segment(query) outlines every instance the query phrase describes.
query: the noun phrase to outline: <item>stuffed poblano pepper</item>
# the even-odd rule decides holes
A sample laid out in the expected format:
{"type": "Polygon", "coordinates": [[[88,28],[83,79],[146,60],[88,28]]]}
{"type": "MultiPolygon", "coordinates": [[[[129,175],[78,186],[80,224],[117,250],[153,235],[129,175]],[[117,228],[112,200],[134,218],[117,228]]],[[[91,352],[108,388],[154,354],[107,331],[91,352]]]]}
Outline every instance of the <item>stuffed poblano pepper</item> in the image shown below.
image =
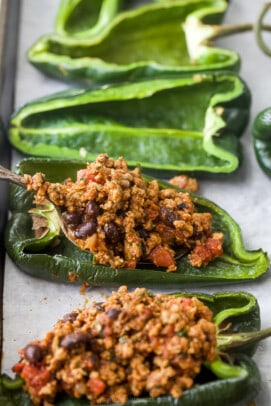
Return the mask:
{"type": "Polygon", "coordinates": [[[241,152],[239,138],[242,134],[249,119],[251,98],[249,89],[242,79],[233,73],[213,74],[187,75],[177,79],[159,79],[107,86],[94,89],[72,89],[35,100],[19,108],[11,117],[9,129],[9,140],[14,147],[27,154],[41,156],[91,160],[95,159],[96,155],[106,151],[111,156],[116,158],[123,155],[130,165],[140,164],[144,169],[153,171],[164,177],[170,172],[230,173],[237,169],[241,152]]]}
{"type": "Polygon", "coordinates": [[[129,406],[150,405],[208,406],[232,405],[239,401],[252,400],[261,387],[259,370],[252,359],[258,341],[271,335],[270,328],[260,331],[260,313],[258,303],[253,295],[242,292],[224,292],[211,295],[180,293],[168,295],[160,293],[156,295],[144,288],[138,288],[130,292],[123,285],[103,301],[82,309],[77,309],[58,320],[54,327],[41,339],[30,342],[23,348],[19,350],[20,360],[11,368],[18,378],[12,380],[6,375],[1,376],[0,399],[11,405],[43,405],[47,404],[62,405],[124,404],[129,406]]]}
{"type": "Polygon", "coordinates": [[[269,107],[259,112],[254,120],[253,127],[253,136],[254,150],[259,164],[263,171],[270,177],[271,175],[271,108],[269,107]]]}
{"type": "Polygon", "coordinates": [[[6,250],[12,260],[26,273],[52,281],[96,285],[116,285],[123,284],[139,286],[197,284],[206,285],[214,283],[240,282],[258,278],[268,270],[268,259],[266,253],[260,249],[253,251],[246,250],[243,244],[240,229],[236,223],[224,210],[208,200],[166,182],[161,182],[153,178],[143,176],[138,167],[130,170],[123,158],[115,160],[106,154],[100,154],[94,162],[85,164],[81,161],[47,160],[31,158],[22,160],[18,166],[21,182],[26,188],[12,185],[10,200],[11,216],[6,231],[6,250]]]}
{"type": "MultiPolygon", "coordinates": [[[[102,83],[159,77],[167,75],[175,75],[180,73],[225,70],[238,70],[240,63],[239,56],[233,51],[210,46],[208,39],[214,36],[227,8],[227,2],[223,0],[175,0],[152,2],[132,10],[120,12],[106,25],[102,24],[100,32],[93,36],[87,36],[88,29],[85,25],[89,2],[79,2],[79,6],[72,10],[68,9],[70,2],[66,2],[67,12],[71,11],[70,19],[75,31],[69,26],[70,35],[58,35],[59,29],[54,33],[41,37],[27,52],[28,61],[43,72],[66,81],[79,82],[90,84],[98,82],[102,83]],[[83,22],[82,35],[80,38],[80,18],[83,22]],[[73,10],[75,23],[73,22],[73,10]]],[[[105,14],[112,14],[112,5],[110,0],[103,3],[105,14]]],[[[62,8],[57,26],[61,26],[62,17],[66,14],[62,8]]]]}

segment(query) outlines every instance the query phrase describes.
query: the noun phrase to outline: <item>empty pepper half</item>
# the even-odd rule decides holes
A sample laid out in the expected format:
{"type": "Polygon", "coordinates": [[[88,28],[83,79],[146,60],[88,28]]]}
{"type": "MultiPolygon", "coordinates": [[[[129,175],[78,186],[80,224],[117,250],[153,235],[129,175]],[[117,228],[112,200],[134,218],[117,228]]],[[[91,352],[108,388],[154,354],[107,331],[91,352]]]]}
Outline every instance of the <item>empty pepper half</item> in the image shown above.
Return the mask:
{"type": "Polygon", "coordinates": [[[88,89],[72,89],[35,100],[21,107],[11,117],[9,129],[9,140],[14,147],[27,154],[41,156],[94,160],[97,155],[106,151],[110,156],[116,158],[123,156],[130,166],[140,164],[142,168],[161,173],[164,178],[168,172],[187,172],[230,173],[238,168],[240,156],[240,138],[249,119],[251,97],[248,87],[237,75],[230,73],[210,74],[190,75],[176,79],[159,79],[88,89]]]}
{"type": "Polygon", "coordinates": [[[253,125],[253,139],[254,149],[256,156],[258,162],[263,171],[271,178],[271,107],[269,107],[259,112],[254,120],[253,125]]]}
{"type": "MultiPolygon", "coordinates": [[[[260,249],[253,251],[246,250],[243,244],[240,229],[234,220],[221,208],[212,202],[197,195],[191,194],[192,201],[197,211],[212,214],[212,230],[222,232],[224,236],[223,247],[223,255],[216,258],[206,266],[198,267],[192,266],[186,253],[176,260],[176,271],[168,272],[163,268],[144,263],[136,269],[126,268],[116,268],[94,263],[92,254],[77,247],[63,235],[54,208],[48,204],[35,213],[44,218],[44,230],[40,237],[35,236],[33,229],[32,217],[28,210],[33,210],[33,193],[12,184],[10,199],[10,208],[12,212],[6,230],[6,250],[11,259],[25,272],[40,278],[57,282],[62,282],[95,285],[117,285],[121,284],[143,286],[165,285],[170,286],[189,284],[208,285],[214,283],[241,282],[245,280],[253,280],[264,274],[268,269],[268,259],[266,253],[260,249]]],[[[29,158],[21,161],[17,168],[19,173],[32,175],[41,171],[49,182],[61,182],[68,178],[76,179],[76,175],[78,171],[85,168],[85,163],[78,161],[29,158]]],[[[158,181],[160,189],[168,188],[170,184],[158,181]]],[[[152,179],[147,177],[148,182],[152,179]]]]}
{"type": "Polygon", "coordinates": [[[86,35],[87,29],[84,23],[88,14],[89,5],[87,1],[78,1],[76,6],[71,11],[69,2],[65,2],[57,19],[57,29],[55,33],[43,36],[29,49],[27,55],[28,61],[43,72],[66,81],[89,83],[123,81],[192,72],[199,72],[211,70],[238,70],[240,63],[239,57],[236,52],[211,46],[207,39],[214,36],[227,8],[227,2],[223,0],[181,0],[152,2],[133,9],[112,15],[112,2],[103,1],[104,14],[112,17],[111,21],[103,25],[97,35],[86,35]],[[65,35],[59,35],[60,27],[66,26],[65,6],[70,14],[69,32],[65,31],[65,35]],[[80,19],[84,25],[80,36],[80,19]],[[71,26],[74,25],[74,34],[71,26]]]}
{"type": "MultiPolygon", "coordinates": [[[[88,309],[75,311],[59,320],[45,340],[29,343],[21,352],[22,358],[14,368],[19,377],[13,380],[6,375],[0,377],[0,399],[8,404],[19,406],[32,404],[28,394],[22,390],[25,381],[34,399],[38,400],[37,392],[49,380],[65,380],[65,374],[52,375],[54,369],[74,368],[76,364],[53,363],[52,367],[46,374],[46,364],[54,361],[54,350],[65,358],[66,351],[78,359],[81,353],[88,353],[89,362],[84,361],[81,366],[89,370],[83,375],[69,375],[73,380],[80,380],[81,390],[88,380],[88,390],[99,403],[109,381],[103,382],[99,364],[99,352],[103,350],[102,341],[108,341],[104,353],[109,352],[108,339],[110,333],[115,340],[114,323],[118,323],[118,332],[122,324],[121,319],[129,317],[131,304],[135,302],[132,313],[131,326],[128,319],[125,324],[126,335],[121,337],[117,343],[111,350],[111,358],[104,359],[104,363],[111,364],[114,351],[119,354],[117,362],[123,370],[122,377],[124,376],[128,357],[136,357],[136,349],[150,334],[150,324],[154,335],[159,335],[159,324],[155,334],[153,322],[160,316],[156,305],[161,306],[161,318],[165,318],[170,306],[174,307],[170,313],[172,317],[166,319],[162,325],[164,329],[161,338],[164,348],[168,348],[168,363],[173,362],[173,368],[178,368],[178,361],[182,366],[186,358],[190,366],[202,362],[202,366],[198,368],[193,386],[182,393],[173,391],[173,397],[164,394],[157,397],[134,397],[127,400],[125,405],[172,405],[187,406],[192,404],[196,406],[218,405],[232,405],[239,401],[251,400],[261,388],[259,371],[252,357],[256,350],[258,341],[271,335],[270,327],[260,331],[260,310],[256,299],[252,294],[241,292],[221,292],[210,295],[202,294],[176,293],[170,296],[161,294],[156,297],[149,291],[139,289],[127,294],[122,286],[118,292],[114,292],[103,302],[93,306],[92,313],[88,309]],[[202,328],[210,339],[204,346],[206,350],[210,346],[210,353],[206,360],[202,359],[203,350],[200,345],[202,334],[195,343],[202,356],[195,356],[195,352],[186,353],[184,342],[193,346],[193,341],[202,328]],[[120,349],[134,342],[134,352],[124,353],[120,349]],[[179,355],[174,353],[177,343],[183,343],[179,355]],[[119,308],[123,296],[132,296],[119,308]],[[134,325],[137,315],[137,308],[140,312],[138,323],[134,325]],[[183,312],[175,313],[179,307],[183,308],[183,312]],[[183,318],[187,319],[187,326],[183,326],[183,318]],[[55,337],[54,344],[51,349],[50,342],[55,337]],[[97,338],[101,345],[95,347],[97,338]],[[84,324],[89,325],[88,330],[84,329],[84,324]],[[181,322],[183,329],[177,331],[181,322]],[[173,347],[169,345],[171,341],[175,343],[173,347]],[[126,356],[122,366],[122,356],[126,356]],[[141,341],[135,338],[142,335],[141,341]],[[92,353],[98,351],[95,358],[92,353]],[[155,315],[150,311],[155,308],[155,315]],[[96,371],[95,380],[92,372],[96,371]],[[171,324],[174,316],[176,321],[171,324]],[[108,323],[111,327],[109,332],[108,323]]],[[[54,399],[55,405],[90,405],[91,401],[79,396],[79,385],[77,391],[77,399],[70,398],[63,393],[54,399]]],[[[47,384],[47,389],[43,396],[47,398],[61,390],[61,386],[52,386],[51,392],[47,384]]],[[[149,349],[149,367],[151,364],[151,348],[155,341],[153,336],[148,347],[142,348],[140,354],[149,349]]],[[[160,352],[158,342],[153,351],[157,348],[156,363],[166,355],[160,352]]],[[[72,394],[71,379],[66,386],[68,393],[72,394]]],[[[187,378],[181,383],[185,384],[191,381],[187,378]]],[[[166,368],[157,364],[156,371],[160,368],[166,368]]],[[[112,395],[117,388],[111,387],[112,395]]],[[[133,371],[133,361],[129,371],[133,371]]],[[[115,377],[112,370],[111,380],[115,377]]],[[[188,364],[184,373],[188,373],[188,364]]],[[[168,372],[167,367],[163,376],[168,372]]],[[[117,395],[122,396],[121,390],[117,395]]]]}

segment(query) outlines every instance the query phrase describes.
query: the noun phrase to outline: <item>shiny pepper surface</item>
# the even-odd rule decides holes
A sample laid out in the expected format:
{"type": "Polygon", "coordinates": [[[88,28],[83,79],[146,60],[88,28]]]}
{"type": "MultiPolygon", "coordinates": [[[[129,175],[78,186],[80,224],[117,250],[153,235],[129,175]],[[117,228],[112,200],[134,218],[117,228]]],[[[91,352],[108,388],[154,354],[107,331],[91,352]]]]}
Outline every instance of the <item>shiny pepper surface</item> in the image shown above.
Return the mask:
{"type": "Polygon", "coordinates": [[[97,155],[105,152],[115,159],[121,156],[131,165],[137,165],[163,178],[174,172],[223,173],[231,173],[239,167],[241,153],[240,138],[247,124],[249,118],[251,98],[250,92],[245,82],[234,73],[208,73],[164,79],[157,79],[86,89],[74,88],[32,101],[15,111],[10,120],[9,131],[9,140],[14,147],[26,154],[49,157],[94,160],[97,155]]]}

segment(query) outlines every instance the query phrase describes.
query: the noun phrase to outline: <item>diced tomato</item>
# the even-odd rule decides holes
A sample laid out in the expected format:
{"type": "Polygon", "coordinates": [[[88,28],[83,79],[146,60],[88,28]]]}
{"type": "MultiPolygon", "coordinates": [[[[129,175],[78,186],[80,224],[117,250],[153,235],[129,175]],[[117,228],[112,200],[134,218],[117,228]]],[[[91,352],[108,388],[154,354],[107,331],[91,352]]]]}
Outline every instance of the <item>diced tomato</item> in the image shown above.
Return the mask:
{"type": "Polygon", "coordinates": [[[158,267],[167,267],[167,268],[171,267],[175,265],[175,261],[174,258],[171,253],[166,247],[160,246],[156,246],[151,252],[149,256],[150,260],[158,267]]]}
{"type": "Polygon", "coordinates": [[[224,242],[220,239],[216,238],[208,238],[206,244],[206,246],[207,250],[211,251],[212,256],[219,256],[223,254],[222,242],[224,242]]]}
{"type": "Polygon", "coordinates": [[[91,378],[90,380],[89,378],[88,384],[92,393],[95,395],[93,396],[98,396],[103,393],[106,387],[106,384],[101,379],[95,378],[91,378]]]}
{"type": "Polygon", "coordinates": [[[12,367],[12,371],[17,374],[20,374],[24,367],[24,364],[21,362],[20,362],[16,364],[12,367]]]}
{"type": "Polygon", "coordinates": [[[87,184],[87,183],[95,181],[95,175],[90,173],[89,172],[87,169],[82,169],[77,172],[77,182],[83,182],[87,184]]]}
{"type": "Polygon", "coordinates": [[[182,305],[183,303],[184,307],[188,307],[191,306],[192,302],[192,299],[190,298],[182,298],[182,305]]]}
{"type": "Polygon", "coordinates": [[[38,394],[41,388],[47,384],[50,380],[50,373],[44,366],[38,367],[34,365],[31,365],[25,364],[23,370],[21,374],[21,376],[27,383],[31,388],[34,391],[38,394]]]}
{"type": "Polygon", "coordinates": [[[194,266],[200,267],[201,266],[205,266],[216,257],[222,255],[223,251],[223,235],[220,233],[214,233],[213,236],[209,237],[204,244],[196,246],[190,255],[190,263],[194,266]]]}

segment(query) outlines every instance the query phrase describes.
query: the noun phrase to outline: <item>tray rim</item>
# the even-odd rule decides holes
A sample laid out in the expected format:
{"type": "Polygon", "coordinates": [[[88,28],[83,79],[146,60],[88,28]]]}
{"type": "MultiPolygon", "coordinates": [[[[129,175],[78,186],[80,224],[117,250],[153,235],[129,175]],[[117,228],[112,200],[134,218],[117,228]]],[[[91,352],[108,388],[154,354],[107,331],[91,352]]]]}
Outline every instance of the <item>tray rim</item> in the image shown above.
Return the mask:
{"type": "MultiPolygon", "coordinates": [[[[6,130],[9,118],[14,108],[14,98],[15,82],[17,63],[17,48],[19,36],[19,22],[21,7],[21,0],[0,0],[0,164],[6,167],[10,167],[11,159],[11,148],[7,138],[6,130]]],[[[2,363],[3,337],[3,298],[4,278],[5,260],[6,254],[4,248],[4,232],[8,215],[8,184],[1,182],[0,187],[0,275],[0,355],[1,353],[0,367],[2,363]]]]}

